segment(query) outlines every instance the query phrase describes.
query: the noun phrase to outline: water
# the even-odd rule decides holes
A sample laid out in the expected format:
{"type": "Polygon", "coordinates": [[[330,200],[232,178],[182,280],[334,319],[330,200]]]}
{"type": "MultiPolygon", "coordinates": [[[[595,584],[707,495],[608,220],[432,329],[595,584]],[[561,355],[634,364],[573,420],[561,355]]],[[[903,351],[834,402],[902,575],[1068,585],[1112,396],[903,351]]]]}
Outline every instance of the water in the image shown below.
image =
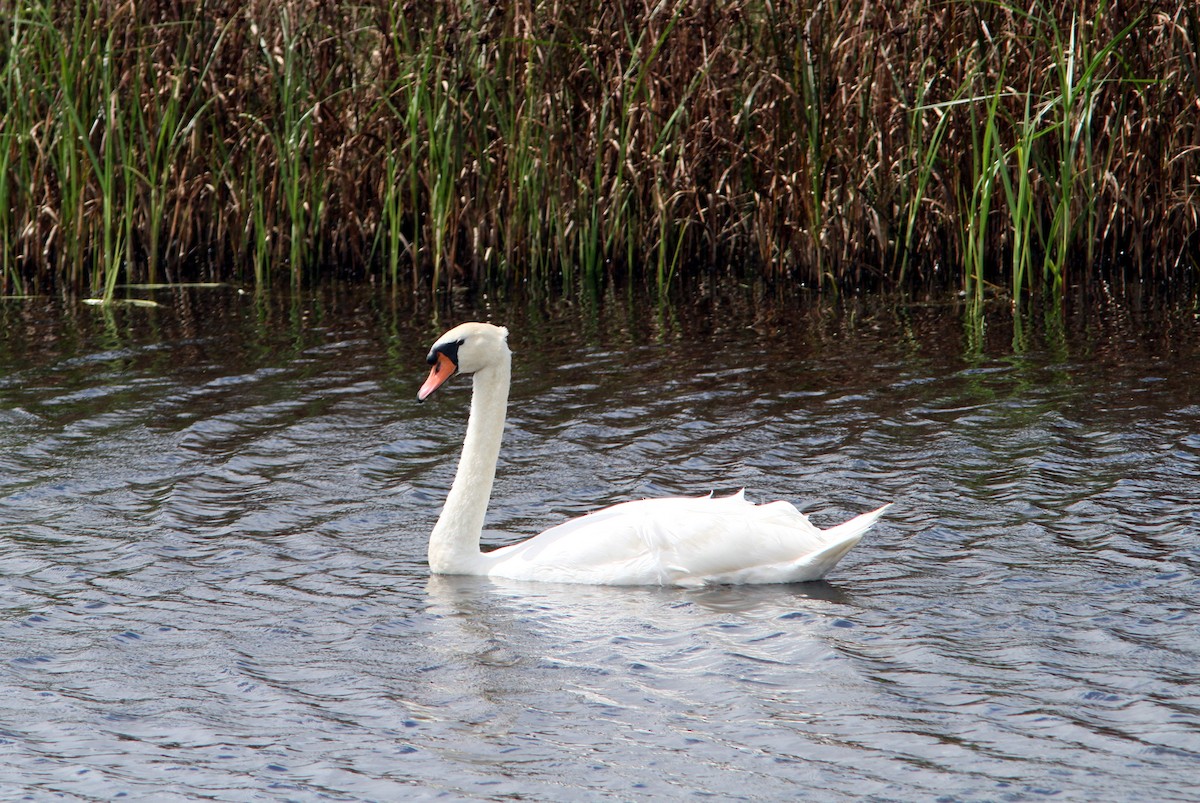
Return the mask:
{"type": "Polygon", "coordinates": [[[980,329],[956,305],[781,307],[714,293],[668,315],[611,300],[595,308],[483,305],[431,315],[367,293],[320,294],[290,306],[213,289],[160,296],[163,307],[96,310],[41,300],[3,302],[0,380],[0,797],[7,799],[287,800],[566,799],[1191,800],[1200,772],[1200,392],[1196,378],[1200,324],[1187,309],[1077,303],[1064,316],[1012,321],[998,307],[980,329]],[[414,403],[427,346],[445,326],[490,312],[514,330],[513,405],[486,540],[498,544],[607,503],[649,495],[746,489],[756,501],[790,498],[824,527],[892,499],[898,503],[824,583],[689,590],[587,588],[428,577],[425,542],[451,478],[468,402],[467,382],[454,382],[424,406],[414,403]]]}

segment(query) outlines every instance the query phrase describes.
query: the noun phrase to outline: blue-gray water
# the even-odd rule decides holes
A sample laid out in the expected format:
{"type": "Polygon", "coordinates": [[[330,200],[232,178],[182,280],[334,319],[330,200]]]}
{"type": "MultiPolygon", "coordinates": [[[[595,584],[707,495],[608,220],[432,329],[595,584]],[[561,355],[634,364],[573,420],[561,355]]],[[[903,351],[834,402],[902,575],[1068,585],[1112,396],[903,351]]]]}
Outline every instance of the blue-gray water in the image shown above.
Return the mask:
{"type": "Polygon", "coordinates": [[[954,305],[787,307],[714,297],[667,315],[611,299],[595,308],[484,305],[432,315],[365,294],[318,294],[296,305],[265,303],[221,289],[159,295],[161,308],[94,309],[41,300],[0,301],[0,799],[116,800],[680,799],[1194,800],[1200,772],[1200,335],[1193,310],[1078,304],[1061,317],[1037,313],[1017,327],[1000,306],[979,329],[954,305]],[[823,527],[893,499],[896,507],[822,584],[685,590],[589,588],[428,577],[425,541],[452,476],[470,387],[460,379],[423,406],[414,402],[428,343],[453,322],[486,314],[511,327],[516,360],[510,419],[489,521],[491,544],[525,535],[598,506],[641,496],[746,489],[754,500],[791,499],[823,527]]]}

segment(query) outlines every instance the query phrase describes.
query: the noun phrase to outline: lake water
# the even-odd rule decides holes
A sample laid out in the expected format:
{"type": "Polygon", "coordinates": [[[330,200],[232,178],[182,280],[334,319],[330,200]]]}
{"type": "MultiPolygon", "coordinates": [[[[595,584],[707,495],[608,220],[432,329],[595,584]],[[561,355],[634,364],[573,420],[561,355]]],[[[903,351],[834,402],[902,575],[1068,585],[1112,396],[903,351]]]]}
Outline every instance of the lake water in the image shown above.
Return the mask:
{"type": "Polygon", "coordinates": [[[1116,299],[1072,300],[1063,314],[1014,319],[998,303],[980,326],[956,303],[784,304],[701,288],[673,312],[616,297],[590,304],[462,302],[442,312],[369,292],[317,292],[298,300],[265,301],[227,289],[158,293],[159,307],[105,310],[43,299],[0,301],[0,798],[42,800],[674,800],[1196,800],[1200,772],[1200,326],[1195,307],[1116,299]],[[425,542],[452,476],[465,422],[470,382],[454,381],[426,404],[415,403],[428,345],[453,322],[487,317],[510,326],[515,359],[510,419],[485,540],[502,544],[600,506],[636,497],[745,489],[753,500],[790,499],[824,527],[891,500],[897,503],[824,583],[667,590],[523,584],[428,576],[425,542]]]}

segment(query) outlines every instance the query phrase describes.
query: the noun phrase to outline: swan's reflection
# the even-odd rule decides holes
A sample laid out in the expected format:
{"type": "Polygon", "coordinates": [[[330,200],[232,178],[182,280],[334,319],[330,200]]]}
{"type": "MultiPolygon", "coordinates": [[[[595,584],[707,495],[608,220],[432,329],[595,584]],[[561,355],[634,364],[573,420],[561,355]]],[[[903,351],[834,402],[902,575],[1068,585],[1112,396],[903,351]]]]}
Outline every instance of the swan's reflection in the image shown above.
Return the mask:
{"type": "Polygon", "coordinates": [[[706,730],[709,717],[730,721],[753,722],[796,713],[801,707],[795,695],[826,685],[832,662],[841,663],[830,622],[845,615],[851,596],[830,585],[713,587],[693,590],[553,584],[434,575],[426,583],[428,606],[423,633],[427,654],[437,662],[428,676],[437,682],[440,712],[453,711],[465,740],[453,748],[456,759],[488,763],[511,759],[515,739],[521,739],[518,753],[539,754],[542,742],[527,743],[521,734],[552,732],[564,739],[580,738],[577,729],[607,739],[656,721],[666,739],[706,730]]]}
{"type": "Polygon", "coordinates": [[[675,609],[681,606],[693,606],[713,611],[751,615],[774,616],[806,608],[820,610],[811,603],[851,604],[851,596],[841,588],[825,581],[784,585],[715,585],[689,589],[665,588],[649,586],[609,586],[534,582],[472,576],[446,575],[431,575],[426,584],[427,595],[436,608],[444,605],[443,614],[477,616],[533,600],[543,601],[568,618],[608,617],[617,612],[628,616],[639,610],[651,621],[659,620],[659,608],[675,609]]]}
{"type": "Polygon", "coordinates": [[[432,647],[449,660],[472,664],[480,669],[569,665],[609,671],[634,666],[672,666],[681,651],[708,653],[709,670],[716,671],[733,656],[745,656],[764,661],[788,660],[796,653],[826,652],[833,649],[824,633],[831,618],[841,616],[852,603],[850,595],[825,582],[777,586],[718,586],[687,590],[652,587],[619,587],[542,583],[463,576],[433,576],[427,581],[432,647]],[[769,649],[757,644],[773,641],[769,649]]]}

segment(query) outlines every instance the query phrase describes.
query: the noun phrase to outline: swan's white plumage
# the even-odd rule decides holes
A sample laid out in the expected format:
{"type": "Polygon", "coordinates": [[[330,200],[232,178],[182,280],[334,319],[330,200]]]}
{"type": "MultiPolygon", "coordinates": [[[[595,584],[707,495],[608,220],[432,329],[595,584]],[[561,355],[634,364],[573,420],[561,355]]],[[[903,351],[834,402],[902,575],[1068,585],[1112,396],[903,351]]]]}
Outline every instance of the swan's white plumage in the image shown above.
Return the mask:
{"type": "Polygon", "coordinates": [[[622,585],[699,585],[709,583],[772,583],[808,581],[821,578],[860,538],[884,508],[859,517],[837,532],[819,530],[788,502],[752,505],[741,492],[725,498],[697,497],[649,499],[627,502],[560,524],[531,539],[482,556],[486,575],[511,579],[622,585]]]}
{"type": "Polygon", "coordinates": [[[455,371],[446,360],[453,360],[458,371],[474,373],[472,408],[462,456],[450,494],[429,541],[430,566],[436,573],[482,575],[506,579],[617,585],[695,585],[800,582],[822,578],[857,543],[888,505],[827,530],[818,529],[790,503],[779,501],[755,506],[741,492],[727,497],[676,497],[625,502],[564,523],[520,543],[482,554],[479,541],[498,456],[507,402],[511,356],[506,343],[507,330],[489,324],[467,323],[446,332],[430,350],[431,375],[418,397],[426,398],[455,371]]]}

